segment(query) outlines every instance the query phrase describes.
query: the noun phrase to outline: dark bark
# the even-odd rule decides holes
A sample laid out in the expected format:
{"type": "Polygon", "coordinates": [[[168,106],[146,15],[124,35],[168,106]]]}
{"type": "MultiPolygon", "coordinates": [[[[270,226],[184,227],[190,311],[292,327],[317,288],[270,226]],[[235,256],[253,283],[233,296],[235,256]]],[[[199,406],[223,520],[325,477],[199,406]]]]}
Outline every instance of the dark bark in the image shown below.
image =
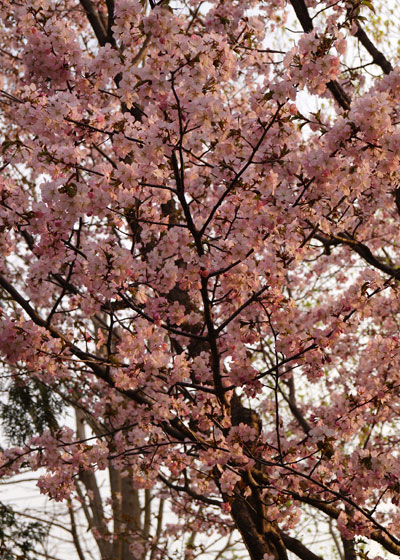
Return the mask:
{"type": "Polygon", "coordinates": [[[100,16],[90,0],[80,0],[80,2],[85,11],[89,21],[95,34],[98,41],[101,46],[105,46],[108,41],[107,33],[100,16]]]}
{"type": "MultiPolygon", "coordinates": [[[[306,33],[310,33],[313,29],[313,24],[306,5],[304,0],[290,0],[290,1],[295,12],[303,29],[306,33]]],[[[327,85],[327,87],[340,107],[345,110],[349,109],[350,107],[351,100],[340,84],[335,80],[331,80],[327,85]]]]}
{"type": "Polygon", "coordinates": [[[109,42],[114,43],[114,40],[112,31],[112,27],[114,24],[114,13],[115,5],[114,0],[106,0],[107,7],[108,11],[107,32],[107,37],[109,42]]]}
{"type": "Polygon", "coordinates": [[[356,22],[357,27],[357,31],[355,35],[360,42],[365,48],[372,57],[373,61],[376,65],[380,66],[385,74],[389,74],[393,69],[391,64],[383,54],[381,51],[379,51],[369,38],[366,33],[361,27],[360,23],[356,22]]]}
{"type": "Polygon", "coordinates": [[[395,191],[395,201],[397,210],[400,215],[400,188],[396,188],[395,191]]]}
{"type": "Polygon", "coordinates": [[[357,560],[357,555],[355,549],[355,540],[353,539],[347,540],[342,537],[343,550],[344,554],[344,560],[357,560]]]}
{"type": "Polygon", "coordinates": [[[290,0],[293,7],[297,17],[304,31],[307,33],[311,32],[313,29],[313,25],[312,20],[309,14],[308,9],[304,1],[305,0],[290,0]]]}
{"type": "Polygon", "coordinates": [[[243,498],[237,497],[231,502],[231,513],[236,525],[242,536],[249,553],[251,560],[262,560],[265,554],[269,554],[273,556],[274,560],[288,560],[286,548],[278,529],[268,522],[265,523],[265,533],[261,535],[257,529],[256,524],[249,510],[249,506],[243,498]]]}
{"type": "Polygon", "coordinates": [[[302,560],[322,560],[322,558],[311,551],[306,547],[297,539],[289,536],[282,533],[281,535],[284,543],[288,550],[292,552],[302,560]]]}
{"type": "Polygon", "coordinates": [[[241,423],[248,425],[256,429],[258,435],[260,435],[262,427],[262,423],[260,418],[256,411],[249,408],[244,407],[241,402],[240,398],[239,398],[234,391],[231,401],[231,411],[232,425],[237,426],[241,423]]]}
{"type": "Polygon", "coordinates": [[[365,261],[372,266],[394,278],[400,278],[400,269],[382,262],[379,258],[375,256],[367,246],[353,238],[349,235],[345,234],[327,237],[317,233],[312,236],[320,241],[327,247],[333,246],[346,245],[359,255],[365,261]]]}

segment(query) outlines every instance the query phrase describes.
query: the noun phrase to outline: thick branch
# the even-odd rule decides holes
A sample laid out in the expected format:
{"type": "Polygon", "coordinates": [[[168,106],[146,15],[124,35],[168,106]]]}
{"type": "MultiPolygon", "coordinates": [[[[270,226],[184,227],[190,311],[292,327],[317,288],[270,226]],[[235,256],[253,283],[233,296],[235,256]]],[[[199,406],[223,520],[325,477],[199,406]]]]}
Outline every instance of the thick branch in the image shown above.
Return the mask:
{"type": "Polygon", "coordinates": [[[351,100],[347,94],[337,81],[330,81],[327,85],[327,87],[332,94],[334,98],[341,107],[346,110],[350,108],[351,100]]]}
{"type": "Polygon", "coordinates": [[[301,495],[295,492],[290,492],[291,497],[296,500],[310,505],[314,507],[328,516],[333,519],[337,519],[341,511],[340,509],[332,505],[310,496],[301,495]]]}
{"type": "MultiPolygon", "coordinates": [[[[94,7],[91,0],[80,0],[81,4],[85,11],[92,28],[100,45],[104,46],[109,43],[115,46],[115,42],[112,33],[112,29],[114,14],[114,0],[107,0],[108,14],[108,26],[107,30],[99,14],[94,7]]],[[[135,102],[129,109],[123,102],[122,107],[123,112],[129,112],[136,120],[141,121],[144,113],[135,102]]],[[[118,74],[114,80],[118,88],[122,78],[122,74],[118,74]]],[[[147,36],[143,48],[143,57],[147,48],[149,36],[147,36]]],[[[138,59],[141,60],[142,56],[138,59]]]]}
{"type": "MultiPolygon", "coordinates": [[[[110,460],[108,471],[109,473],[109,477],[111,496],[111,501],[113,521],[113,531],[114,535],[120,535],[122,531],[121,527],[123,522],[121,511],[121,473],[113,466],[110,460]]],[[[122,559],[122,538],[114,538],[112,545],[112,549],[113,559],[118,560],[122,559]]]]}
{"type": "Polygon", "coordinates": [[[107,10],[108,8],[108,13],[107,38],[110,43],[113,43],[114,41],[112,32],[112,28],[114,24],[114,13],[115,5],[114,0],[106,0],[107,10]]]}
{"type": "Polygon", "coordinates": [[[70,518],[71,526],[71,531],[73,539],[73,542],[79,558],[79,560],[85,560],[85,556],[84,554],[81,546],[77,529],[76,521],[72,503],[70,499],[68,501],[68,509],[70,518]]]}
{"type": "MultiPolygon", "coordinates": [[[[100,533],[98,537],[94,535],[103,558],[109,558],[111,551],[111,544],[104,538],[109,536],[109,533],[105,519],[102,501],[96,478],[93,472],[83,470],[79,472],[79,479],[85,487],[90,506],[92,513],[91,519],[93,520],[94,527],[98,528],[100,533]]],[[[86,439],[83,414],[80,410],[76,410],[76,429],[78,438],[83,440],[86,439]]]]}
{"type": "Polygon", "coordinates": [[[282,540],[288,550],[292,552],[302,560],[322,560],[321,556],[318,556],[311,551],[306,547],[297,539],[289,536],[283,533],[281,533],[282,540]]]}
{"type": "MultiPolygon", "coordinates": [[[[303,496],[295,492],[290,492],[290,495],[296,500],[311,505],[328,516],[333,519],[337,519],[342,510],[332,505],[315,498],[308,496],[303,496]]],[[[378,530],[374,530],[369,534],[368,538],[380,544],[384,549],[393,554],[400,555],[400,545],[378,530]]]]}
{"type": "Polygon", "coordinates": [[[291,376],[287,383],[289,388],[289,396],[287,399],[290,409],[292,413],[305,433],[308,434],[311,429],[311,427],[307,421],[304,417],[297,405],[295,393],[295,388],[293,376],[291,376]]]}
{"type": "Polygon", "coordinates": [[[376,257],[366,245],[354,239],[350,236],[345,234],[341,235],[337,235],[325,236],[317,233],[312,236],[321,242],[327,247],[331,246],[346,245],[349,247],[361,257],[369,264],[394,278],[400,278],[400,268],[395,268],[384,263],[376,257]]]}
{"type": "Polygon", "coordinates": [[[144,510],[143,531],[143,535],[146,540],[147,540],[150,534],[151,524],[151,520],[152,516],[151,507],[152,497],[151,492],[149,489],[145,489],[145,499],[144,510]]]}
{"type": "Polygon", "coordinates": [[[265,522],[265,532],[261,535],[258,530],[255,522],[250,513],[248,505],[242,497],[237,497],[232,501],[231,506],[232,516],[242,536],[249,553],[251,560],[263,560],[266,554],[270,554],[274,560],[288,560],[286,546],[280,533],[271,523],[265,522]]]}
{"type": "Polygon", "coordinates": [[[160,539],[162,528],[164,516],[164,511],[165,499],[160,499],[159,501],[159,505],[157,517],[157,525],[155,535],[153,538],[152,542],[155,543],[153,549],[152,547],[150,558],[149,560],[154,560],[156,553],[158,544],[160,539]]]}
{"type": "MultiPolygon", "coordinates": [[[[306,33],[310,33],[313,29],[313,24],[306,5],[304,0],[290,0],[296,14],[303,29],[306,33]]],[[[346,110],[349,109],[351,101],[349,97],[344,90],[337,81],[333,80],[327,84],[327,87],[332,94],[339,106],[346,110]]]]}
{"type": "Polygon", "coordinates": [[[91,0],[79,0],[86,13],[93,30],[101,46],[105,46],[108,41],[108,37],[107,32],[99,15],[99,14],[93,5],[91,0]]]}
{"type": "Polygon", "coordinates": [[[307,33],[311,32],[313,29],[313,24],[306,5],[304,0],[291,0],[292,7],[293,7],[297,17],[304,31],[307,33]]]}
{"type": "Polygon", "coordinates": [[[355,539],[346,539],[342,537],[343,550],[344,554],[344,560],[357,560],[357,557],[355,549],[355,539]]]}
{"type": "Polygon", "coordinates": [[[372,56],[373,62],[381,68],[385,74],[389,74],[393,69],[391,64],[383,54],[381,51],[379,51],[371,41],[364,30],[361,27],[358,21],[356,23],[357,27],[357,31],[355,35],[371,56],[372,56]]]}
{"type": "Polygon", "coordinates": [[[103,504],[97,482],[95,476],[90,470],[79,472],[79,479],[85,487],[92,515],[94,526],[98,531],[98,536],[95,535],[95,539],[104,558],[110,558],[112,549],[111,548],[111,544],[107,541],[110,534],[105,519],[103,504]]]}
{"type": "Polygon", "coordinates": [[[384,549],[393,554],[400,556],[400,545],[399,545],[395,543],[382,533],[378,531],[373,531],[369,536],[369,538],[380,544],[384,549]]]}
{"type": "Polygon", "coordinates": [[[130,543],[135,539],[137,540],[142,528],[140,505],[139,496],[139,491],[133,487],[133,478],[131,474],[130,476],[121,477],[121,508],[123,532],[120,536],[121,539],[125,533],[126,538],[123,538],[121,560],[134,560],[135,556],[130,549],[130,543]]]}

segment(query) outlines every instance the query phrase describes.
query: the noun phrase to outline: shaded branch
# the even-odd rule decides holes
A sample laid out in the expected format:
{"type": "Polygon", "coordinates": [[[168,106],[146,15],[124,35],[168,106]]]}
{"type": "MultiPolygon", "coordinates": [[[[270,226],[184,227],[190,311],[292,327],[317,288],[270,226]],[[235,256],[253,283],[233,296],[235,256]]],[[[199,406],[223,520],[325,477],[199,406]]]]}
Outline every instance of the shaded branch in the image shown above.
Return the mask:
{"type": "Polygon", "coordinates": [[[158,477],[166,486],[178,492],[184,492],[193,498],[209,505],[221,506],[222,502],[219,500],[208,498],[195,492],[186,484],[182,486],[174,484],[167,480],[163,475],[159,474],[158,477]]]}
{"type": "Polygon", "coordinates": [[[281,533],[281,537],[283,542],[289,551],[293,552],[297,556],[302,560],[322,560],[322,557],[315,554],[311,551],[305,546],[297,539],[283,533],[281,533]]]}
{"type": "Polygon", "coordinates": [[[85,556],[82,549],[79,538],[76,522],[75,515],[72,504],[71,499],[68,499],[68,509],[70,518],[71,526],[71,531],[74,545],[78,555],[79,560],[85,560],[85,556]]]}
{"type": "Polygon", "coordinates": [[[84,351],[70,341],[59,331],[50,325],[37,313],[26,299],[0,274],[0,285],[11,297],[27,314],[37,326],[44,328],[54,338],[61,339],[71,352],[74,355],[87,365],[97,377],[105,382],[111,387],[116,389],[123,394],[140,404],[145,404],[149,405],[151,401],[140,391],[126,390],[122,390],[116,387],[115,384],[107,370],[99,365],[99,362],[105,362],[102,358],[84,351]]]}
{"type": "MultiPolygon", "coordinates": [[[[94,7],[91,0],[80,0],[80,2],[85,11],[91,26],[101,47],[104,46],[108,43],[115,46],[115,42],[112,33],[112,29],[114,14],[114,0],[107,0],[108,14],[108,21],[107,30],[101,17],[94,7]]],[[[135,103],[130,107],[128,108],[126,104],[122,102],[122,112],[129,112],[136,120],[141,121],[144,114],[143,110],[135,103]]],[[[113,79],[118,88],[122,78],[122,74],[119,74],[113,79]]],[[[148,37],[146,37],[143,55],[139,56],[141,61],[147,48],[148,42],[148,37]]]]}
{"type": "Polygon", "coordinates": [[[80,0],[80,2],[85,11],[92,28],[101,46],[105,46],[109,41],[108,35],[101,18],[99,14],[93,5],[92,0],[80,0]]]}
{"type": "Polygon", "coordinates": [[[268,521],[264,520],[264,529],[262,535],[258,530],[256,524],[245,500],[241,496],[234,499],[231,504],[231,508],[232,516],[242,536],[250,556],[251,560],[263,560],[267,554],[271,554],[273,558],[279,558],[279,560],[288,560],[287,549],[280,532],[278,528],[268,521]]]}
{"type": "Polygon", "coordinates": [[[400,268],[396,268],[383,263],[378,257],[374,256],[370,249],[364,244],[354,239],[348,234],[326,236],[316,233],[312,236],[321,242],[326,247],[342,245],[346,245],[349,247],[361,257],[369,264],[394,278],[400,278],[400,268]]]}
{"type": "Polygon", "coordinates": [[[163,521],[164,517],[164,511],[165,499],[161,498],[160,498],[158,511],[157,516],[157,525],[155,535],[153,538],[153,543],[155,540],[155,545],[152,549],[151,551],[150,560],[154,560],[157,550],[157,546],[159,542],[162,530],[163,521]]]}
{"type": "MultiPolygon", "coordinates": [[[[290,0],[290,1],[298,19],[303,29],[306,33],[310,33],[313,29],[313,24],[306,5],[304,0],[290,0]]],[[[328,89],[332,94],[339,106],[346,110],[350,108],[351,99],[350,98],[339,83],[335,80],[331,80],[327,85],[328,89]]]]}
{"type": "Polygon", "coordinates": [[[306,5],[304,0],[291,0],[292,7],[293,7],[297,17],[304,31],[307,33],[311,32],[313,29],[313,24],[306,5]]]}
{"type": "MultiPolygon", "coordinates": [[[[306,496],[290,491],[292,498],[303,503],[309,504],[333,519],[337,519],[342,510],[337,507],[310,496],[306,496]]],[[[400,556],[400,544],[396,542],[379,530],[374,530],[369,534],[368,538],[380,544],[387,551],[400,556]]]]}
{"type": "Polygon", "coordinates": [[[372,56],[373,62],[381,68],[385,74],[389,74],[394,68],[381,51],[379,51],[369,38],[366,33],[361,27],[360,23],[357,21],[356,23],[357,27],[357,31],[355,35],[360,42],[368,52],[372,56]]]}
{"type": "Polygon", "coordinates": [[[341,541],[342,539],[344,558],[344,560],[357,560],[357,555],[355,549],[355,540],[354,538],[350,539],[346,539],[342,536],[341,541]]]}
{"type": "Polygon", "coordinates": [[[106,0],[107,9],[108,11],[107,32],[107,38],[110,43],[114,43],[113,33],[112,32],[112,28],[114,24],[114,14],[115,4],[114,0],[106,0]]]}
{"type": "Polygon", "coordinates": [[[311,429],[311,427],[307,421],[304,417],[297,405],[295,393],[295,388],[293,376],[291,376],[287,383],[289,390],[289,395],[290,396],[286,397],[290,410],[297,421],[305,433],[308,434],[311,429]]]}

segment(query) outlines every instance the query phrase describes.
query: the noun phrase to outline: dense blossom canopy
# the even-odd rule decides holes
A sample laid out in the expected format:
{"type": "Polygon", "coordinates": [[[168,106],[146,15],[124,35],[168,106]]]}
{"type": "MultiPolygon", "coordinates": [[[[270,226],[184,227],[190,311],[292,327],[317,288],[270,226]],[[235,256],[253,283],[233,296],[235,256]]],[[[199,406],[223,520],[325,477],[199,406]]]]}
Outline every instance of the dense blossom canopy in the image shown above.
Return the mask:
{"type": "MultiPolygon", "coordinates": [[[[0,183],[0,279],[1,295],[0,352],[10,394],[22,387],[40,387],[45,415],[25,440],[3,452],[0,469],[5,477],[24,469],[45,469],[38,482],[42,492],[57,500],[74,499],[77,479],[110,467],[137,489],[158,488],[174,512],[176,534],[189,525],[206,534],[237,528],[252,560],[319,559],[298,527],[315,510],[333,525],[343,559],[367,558],[359,543],[375,541],[384,550],[400,557],[400,421],[400,307],[398,289],[400,250],[399,129],[400,69],[389,63],[374,33],[380,9],[368,1],[190,0],[180,2],[124,0],[1,0],[1,125],[3,165],[0,183]],[[80,411],[94,437],[84,438],[59,411],[61,402],[80,411]]],[[[124,536],[133,558],[164,558],[165,551],[146,545],[146,536],[130,524],[124,536]]],[[[104,541],[103,558],[112,558],[109,524],[95,525],[91,526],[98,541],[104,541]]]]}

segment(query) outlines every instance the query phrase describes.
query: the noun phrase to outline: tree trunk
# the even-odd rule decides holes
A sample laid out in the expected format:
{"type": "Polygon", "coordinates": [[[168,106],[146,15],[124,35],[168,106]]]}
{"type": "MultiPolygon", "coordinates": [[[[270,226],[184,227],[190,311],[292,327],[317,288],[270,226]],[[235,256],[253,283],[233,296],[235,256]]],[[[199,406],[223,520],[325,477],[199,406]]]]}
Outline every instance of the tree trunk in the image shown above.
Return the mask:
{"type": "Polygon", "coordinates": [[[242,536],[249,553],[251,560],[263,560],[266,554],[271,555],[271,560],[288,560],[286,549],[278,529],[271,523],[263,519],[256,519],[257,516],[255,512],[251,510],[251,506],[243,498],[237,497],[231,503],[231,513],[236,525],[242,536]]]}

